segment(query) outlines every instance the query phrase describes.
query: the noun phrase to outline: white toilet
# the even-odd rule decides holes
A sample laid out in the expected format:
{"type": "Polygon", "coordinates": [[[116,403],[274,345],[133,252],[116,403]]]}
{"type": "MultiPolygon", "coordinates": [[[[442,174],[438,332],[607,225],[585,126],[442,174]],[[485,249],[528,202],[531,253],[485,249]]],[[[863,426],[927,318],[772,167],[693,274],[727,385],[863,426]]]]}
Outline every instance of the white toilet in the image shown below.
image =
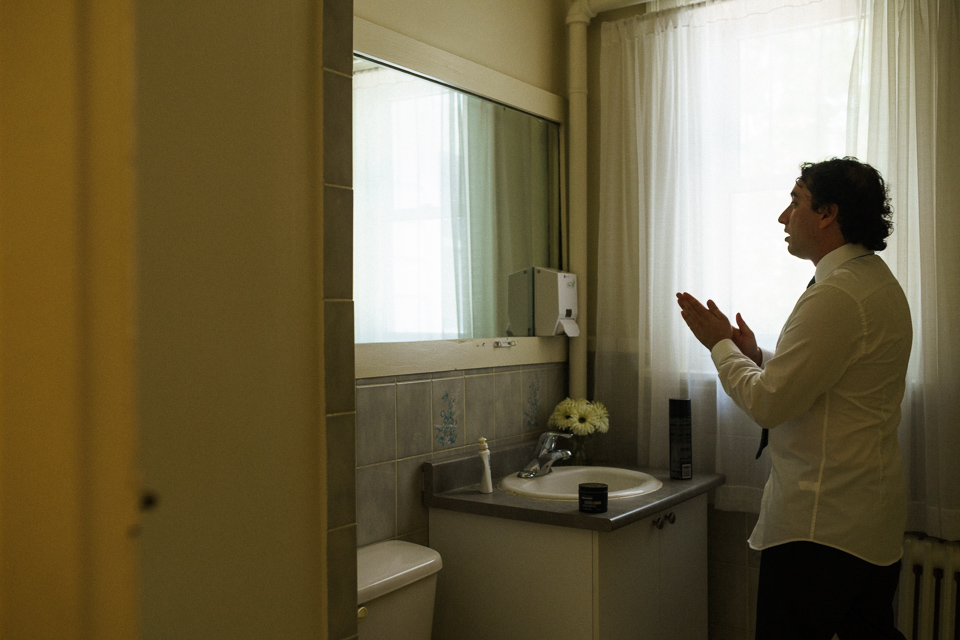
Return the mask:
{"type": "Polygon", "coordinates": [[[440,555],[433,549],[407,542],[390,540],[360,548],[357,552],[358,578],[359,636],[360,640],[430,640],[431,636],[437,573],[442,567],[440,555]]]}

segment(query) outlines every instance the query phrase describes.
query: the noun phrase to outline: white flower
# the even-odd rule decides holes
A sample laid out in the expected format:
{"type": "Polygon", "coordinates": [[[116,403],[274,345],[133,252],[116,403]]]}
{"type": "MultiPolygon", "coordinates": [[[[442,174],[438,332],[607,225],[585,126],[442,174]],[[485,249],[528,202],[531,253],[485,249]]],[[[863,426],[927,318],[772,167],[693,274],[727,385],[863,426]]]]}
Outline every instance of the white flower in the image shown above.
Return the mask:
{"type": "Polygon", "coordinates": [[[576,399],[567,398],[558,404],[549,420],[549,427],[564,431],[569,431],[580,436],[589,435],[595,432],[606,433],[609,428],[609,414],[604,405],[598,402],[590,402],[583,399],[576,399]]]}
{"type": "Polygon", "coordinates": [[[609,412],[603,404],[594,400],[593,405],[599,415],[599,419],[597,429],[600,433],[606,433],[609,428],[609,412]]]}
{"type": "Polygon", "coordinates": [[[548,426],[563,431],[572,431],[573,427],[577,420],[575,408],[577,403],[570,398],[566,398],[557,405],[548,422],[548,426]]]}

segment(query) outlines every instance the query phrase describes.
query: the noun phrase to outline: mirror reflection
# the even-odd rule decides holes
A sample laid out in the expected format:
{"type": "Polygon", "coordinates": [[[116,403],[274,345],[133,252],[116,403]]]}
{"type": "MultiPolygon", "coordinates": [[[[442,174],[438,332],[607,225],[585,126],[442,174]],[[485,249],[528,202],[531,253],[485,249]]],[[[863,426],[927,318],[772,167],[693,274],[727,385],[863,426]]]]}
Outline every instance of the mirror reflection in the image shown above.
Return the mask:
{"type": "Polygon", "coordinates": [[[534,266],[559,267],[560,230],[559,129],[558,124],[356,56],[353,83],[354,147],[354,269],[355,339],[357,343],[400,342],[497,337],[508,335],[507,284],[510,273],[534,266]]]}

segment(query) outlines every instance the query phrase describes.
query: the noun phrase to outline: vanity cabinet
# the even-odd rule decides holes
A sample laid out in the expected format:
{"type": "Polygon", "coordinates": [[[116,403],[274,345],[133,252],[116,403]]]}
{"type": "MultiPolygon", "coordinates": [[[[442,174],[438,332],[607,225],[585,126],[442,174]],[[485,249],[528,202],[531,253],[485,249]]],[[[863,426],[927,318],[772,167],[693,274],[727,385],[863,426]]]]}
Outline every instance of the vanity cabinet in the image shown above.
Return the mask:
{"type": "Polygon", "coordinates": [[[444,566],[438,575],[433,638],[444,640],[545,637],[575,640],[707,640],[707,499],[704,493],[623,527],[604,532],[491,517],[436,508],[430,508],[430,546],[439,552],[444,566]]]}

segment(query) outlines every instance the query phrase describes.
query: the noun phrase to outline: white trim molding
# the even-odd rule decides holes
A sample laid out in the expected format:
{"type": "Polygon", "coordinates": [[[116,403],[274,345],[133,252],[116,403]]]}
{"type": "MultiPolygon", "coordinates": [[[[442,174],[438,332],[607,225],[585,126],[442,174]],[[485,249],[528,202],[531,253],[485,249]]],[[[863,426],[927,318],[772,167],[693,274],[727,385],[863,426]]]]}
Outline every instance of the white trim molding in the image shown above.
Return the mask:
{"type": "Polygon", "coordinates": [[[567,109],[565,98],[489,68],[360,18],[354,16],[354,50],[359,54],[466,92],[474,94],[561,124],[566,121],[567,109]]]}
{"type": "Polygon", "coordinates": [[[567,336],[548,337],[521,337],[394,343],[356,344],[355,349],[355,369],[357,378],[365,378],[481,368],[537,364],[549,362],[565,362],[567,358],[567,336]],[[496,346],[500,342],[513,343],[509,346],[496,346]]]}

